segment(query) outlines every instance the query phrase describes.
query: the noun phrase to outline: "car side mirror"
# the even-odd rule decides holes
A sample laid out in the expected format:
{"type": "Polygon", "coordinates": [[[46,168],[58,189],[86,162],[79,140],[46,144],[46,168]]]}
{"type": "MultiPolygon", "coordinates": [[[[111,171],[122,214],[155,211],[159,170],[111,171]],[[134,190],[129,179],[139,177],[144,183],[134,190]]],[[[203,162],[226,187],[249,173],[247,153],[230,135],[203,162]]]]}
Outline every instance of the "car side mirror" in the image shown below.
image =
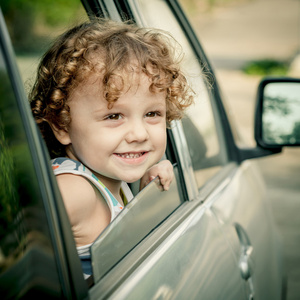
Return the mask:
{"type": "Polygon", "coordinates": [[[258,91],[257,103],[255,119],[255,138],[258,145],[264,148],[279,148],[283,146],[300,146],[300,79],[292,78],[267,78],[262,80],[259,86],[258,91]]]}

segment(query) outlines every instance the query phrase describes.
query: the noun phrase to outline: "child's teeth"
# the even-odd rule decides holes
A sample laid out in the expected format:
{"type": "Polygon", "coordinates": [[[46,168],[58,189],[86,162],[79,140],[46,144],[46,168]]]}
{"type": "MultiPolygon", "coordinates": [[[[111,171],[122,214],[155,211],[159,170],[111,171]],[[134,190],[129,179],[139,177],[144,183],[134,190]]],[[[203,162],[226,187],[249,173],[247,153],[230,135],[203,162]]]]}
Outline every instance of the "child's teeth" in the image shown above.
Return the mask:
{"type": "Polygon", "coordinates": [[[127,153],[125,154],[120,154],[118,155],[124,158],[132,158],[130,159],[134,158],[137,158],[141,156],[141,154],[139,153],[134,154],[136,153],[127,153]]]}

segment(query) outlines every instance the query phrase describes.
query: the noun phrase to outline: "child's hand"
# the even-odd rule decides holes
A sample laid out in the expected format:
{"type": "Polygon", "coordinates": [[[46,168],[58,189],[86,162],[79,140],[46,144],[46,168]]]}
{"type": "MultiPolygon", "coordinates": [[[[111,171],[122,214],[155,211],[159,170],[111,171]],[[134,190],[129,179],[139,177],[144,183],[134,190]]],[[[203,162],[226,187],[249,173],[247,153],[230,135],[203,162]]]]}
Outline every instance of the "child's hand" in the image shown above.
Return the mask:
{"type": "Polygon", "coordinates": [[[174,176],[173,167],[170,161],[167,160],[163,160],[158,163],[147,170],[143,177],[141,178],[140,185],[140,190],[150,183],[154,178],[158,176],[160,178],[160,182],[164,190],[167,191],[169,188],[174,176]]]}

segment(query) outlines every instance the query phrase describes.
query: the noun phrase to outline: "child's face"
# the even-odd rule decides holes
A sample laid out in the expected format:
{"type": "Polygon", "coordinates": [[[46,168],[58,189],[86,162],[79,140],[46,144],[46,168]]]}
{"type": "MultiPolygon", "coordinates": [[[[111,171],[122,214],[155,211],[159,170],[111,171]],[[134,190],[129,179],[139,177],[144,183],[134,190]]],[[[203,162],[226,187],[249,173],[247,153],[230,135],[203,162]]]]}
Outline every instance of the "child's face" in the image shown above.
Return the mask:
{"type": "Polygon", "coordinates": [[[96,77],[92,76],[87,84],[75,90],[69,103],[71,118],[71,122],[63,144],[67,145],[67,155],[71,158],[80,161],[92,170],[105,185],[109,186],[117,181],[133,182],[141,178],[147,169],[159,161],[163,155],[166,147],[166,93],[153,93],[149,91],[150,82],[148,76],[144,75],[136,76],[136,83],[114,103],[113,108],[108,109],[108,103],[103,97],[101,88],[96,77]]]}

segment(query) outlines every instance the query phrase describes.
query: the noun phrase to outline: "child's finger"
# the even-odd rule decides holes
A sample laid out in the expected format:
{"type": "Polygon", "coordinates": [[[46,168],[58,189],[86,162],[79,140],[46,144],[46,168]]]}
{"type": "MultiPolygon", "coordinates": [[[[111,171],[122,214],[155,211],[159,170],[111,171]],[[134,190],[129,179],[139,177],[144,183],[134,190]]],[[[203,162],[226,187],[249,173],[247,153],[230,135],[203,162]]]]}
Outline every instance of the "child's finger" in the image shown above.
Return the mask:
{"type": "Polygon", "coordinates": [[[150,182],[155,179],[156,176],[152,176],[154,175],[150,176],[149,181],[150,182]]]}
{"type": "Polygon", "coordinates": [[[173,178],[172,174],[171,177],[169,174],[169,176],[162,178],[160,178],[160,182],[164,189],[165,190],[167,191],[167,189],[168,191],[171,184],[173,178]]]}

